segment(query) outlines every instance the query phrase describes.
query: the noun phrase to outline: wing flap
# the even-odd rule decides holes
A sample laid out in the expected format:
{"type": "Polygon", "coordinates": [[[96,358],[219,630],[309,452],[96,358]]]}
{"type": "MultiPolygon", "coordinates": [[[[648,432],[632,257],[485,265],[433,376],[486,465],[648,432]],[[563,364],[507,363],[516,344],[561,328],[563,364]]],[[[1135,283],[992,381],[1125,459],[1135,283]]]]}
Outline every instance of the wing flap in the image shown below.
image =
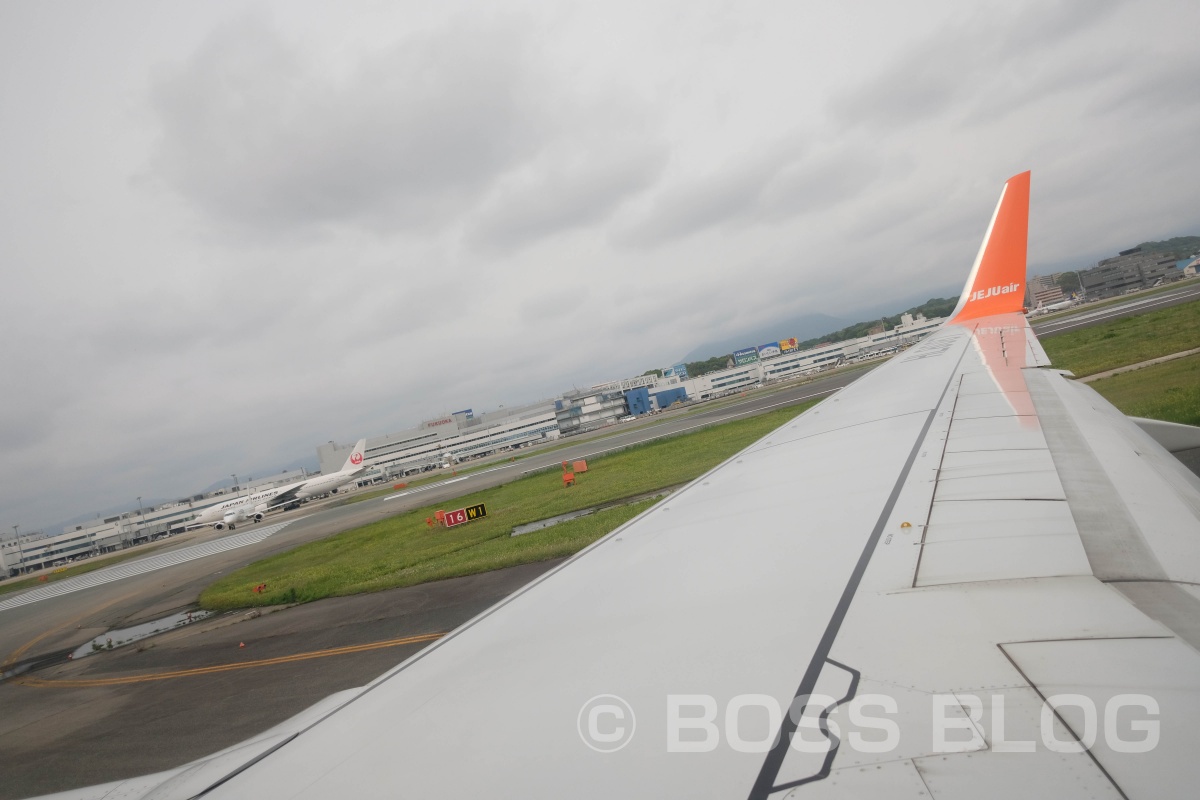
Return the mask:
{"type": "Polygon", "coordinates": [[[922,546],[920,566],[915,585],[922,586],[980,581],[1021,580],[1033,578],[1092,574],[1073,524],[1059,512],[1044,513],[1046,504],[1036,501],[991,501],[956,505],[969,505],[970,517],[962,513],[951,523],[944,504],[937,504],[929,528],[930,534],[922,546]],[[1033,512],[1044,512],[1034,520],[1022,519],[1033,512]]]}
{"type": "Polygon", "coordinates": [[[1058,698],[1057,713],[1078,739],[1091,742],[1091,751],[1097,761],[1127,797],[1187,797],[1200,781],[1200,760],[1195,757],[1195,720],[1200,717],[1200,655],[1177,638],[1097,638],[1009,643],[1002,648],[1043,698],[1058,698]]]}

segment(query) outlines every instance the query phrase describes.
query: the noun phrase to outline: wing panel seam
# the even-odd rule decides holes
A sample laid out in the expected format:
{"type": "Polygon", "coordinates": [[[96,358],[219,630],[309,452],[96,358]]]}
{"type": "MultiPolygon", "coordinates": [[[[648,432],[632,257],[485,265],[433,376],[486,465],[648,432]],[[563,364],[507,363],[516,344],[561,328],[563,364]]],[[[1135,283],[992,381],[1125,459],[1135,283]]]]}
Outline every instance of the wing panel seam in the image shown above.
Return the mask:
{"type": "MultiPolygon", "coordinates": [[[[959,355],[937,402],[929,412],[876,523],[863,548],[819,643],[806,669],[801,682],[793,698],[812,694],[823,665],[826,661],[886,524],[898,499],[935,418],[954,382],[967,349],[963,348],[959,355]]],[[[784,717],[774,745],[768,753],[757,778],[748,795],[748,800],[766,800],[775,791],[774,784],[789,748],[791,737],[799,724],[789,714],[784,717]]]]}

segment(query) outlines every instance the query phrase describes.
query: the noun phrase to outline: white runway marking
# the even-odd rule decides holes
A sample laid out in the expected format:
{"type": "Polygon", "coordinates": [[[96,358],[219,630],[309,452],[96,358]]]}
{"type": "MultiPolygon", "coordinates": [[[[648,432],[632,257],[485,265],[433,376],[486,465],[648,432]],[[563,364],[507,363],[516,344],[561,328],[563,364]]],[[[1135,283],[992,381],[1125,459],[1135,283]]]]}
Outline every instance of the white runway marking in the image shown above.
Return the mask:
{"type": "Polygon", "coordinates": [[[450,484],[465,480],[476,475],[493,470],[483,470],[483,471],[469,475],[450,479],[436,483],[422,486],[395,494],[389,495],[383,498],[384,502],[417,493],[434,489],[450,484]]]}
{"type": "Polygon", "coordinates": [[[1135,300],[1130,302],[1093,310],[1086,310],[1063,319],[1040,323],[1031,322],[1034,327],[1035,334],[1042,335],[1061,332],[1092,322],[1098,321],[1123,314],[1139,308],[1161,305],[1184,298],[1192,298],[1199,293],[1192,291],[1183,291],[1161,296],[1157,296],[1135,300]]]}
{"type": "Polygon", "coordinates": [[[6,610],[145,573],[150,572],[260,542],[295,521],[289,520],[253,530],[249,532],[225,537],[201,544],[108,567],[41,587],[0,602],[0,611],[6,610]]]}

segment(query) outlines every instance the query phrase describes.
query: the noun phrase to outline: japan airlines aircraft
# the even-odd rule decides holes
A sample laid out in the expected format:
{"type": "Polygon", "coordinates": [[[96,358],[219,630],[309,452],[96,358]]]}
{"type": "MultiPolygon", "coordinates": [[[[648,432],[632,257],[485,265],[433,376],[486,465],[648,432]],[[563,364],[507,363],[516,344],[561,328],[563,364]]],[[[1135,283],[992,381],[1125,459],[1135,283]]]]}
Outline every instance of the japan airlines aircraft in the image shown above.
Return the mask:
{"type": "MultiPolygon", "coordinates": [[[[366,686],[342,692],[247,742],[185,767],[61,797],[264,798],[522,797],[655,798],[1151,798],[1195,796],[1200,771],[1200,483],[1149,434],[1091,390],[1053,368],[1023,315],[1030,174],[1008,180],[957,307],[942,329],[804,413],[366,686]]],[[[1167,428],[1195,445],[1196,428],[1167,428]]]]}
{"type": "Polygon", "coordinates": [[[1073,307],[1076,303],[1075,299],[1070,298],[1048,305],[1039,304],[1031,313],[1031,315],[1041,315],[1061,310],[1065,310],[1073,307]]]}
{"type": "Polygon", "coordinates": [[[249,521],[258,522],[271,510],[327,493],[336,493],[338,488],[362,475],[366,469],[364,465],[365,439],[360,439],[348,457],[341,470],[329,475],[319,475],[297,482],[234,498],[215,505],[203,511],[186,527],[191,528],[209,525],[220,531],[225,528],[234,530],[237,524],[249,521]]]}

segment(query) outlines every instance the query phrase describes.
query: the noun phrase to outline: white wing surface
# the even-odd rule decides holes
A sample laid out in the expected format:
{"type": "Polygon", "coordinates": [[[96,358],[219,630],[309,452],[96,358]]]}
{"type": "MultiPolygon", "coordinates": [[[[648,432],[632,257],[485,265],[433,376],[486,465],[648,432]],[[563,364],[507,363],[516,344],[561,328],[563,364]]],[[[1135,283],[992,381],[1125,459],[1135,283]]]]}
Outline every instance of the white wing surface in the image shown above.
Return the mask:
{"type": "Polygon", "coordinates": [[[1028,172],[1009,180],[953,320],[930,338],[836,394],[356,693],[348,693],[247,746],[172,774],[102,788],[93,796],[317,798],[470,797],[703,797],[764,798],[1191,797],[1200,783],[1200,482],[1149,436],[1092,391],[1053,371],[1022,315],[1029,181],[1028,172]]]}

